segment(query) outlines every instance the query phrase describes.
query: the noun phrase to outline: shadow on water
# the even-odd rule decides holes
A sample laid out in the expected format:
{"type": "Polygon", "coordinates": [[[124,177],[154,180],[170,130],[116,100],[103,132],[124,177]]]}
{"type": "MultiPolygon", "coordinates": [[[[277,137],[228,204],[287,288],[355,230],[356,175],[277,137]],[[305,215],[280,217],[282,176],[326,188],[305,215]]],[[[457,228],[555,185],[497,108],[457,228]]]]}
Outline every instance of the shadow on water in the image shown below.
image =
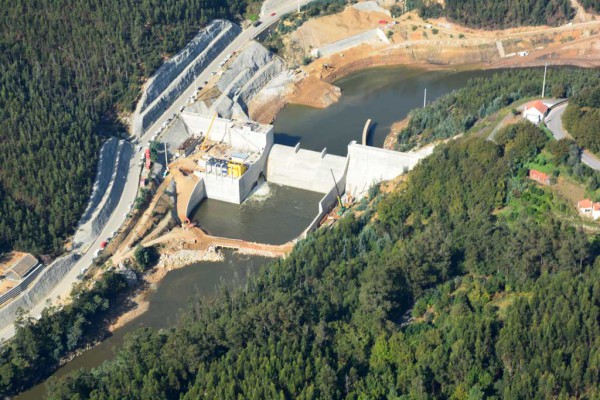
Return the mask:
{"type": "Polygon", "coordinates": [[[288,146],[296,146],[297,143],[301,142],[302,138],[301,136],[295,135],[291,135],[284,133],[275,133],[274,136],[274,141],[276,144],[280,144],[288,146]]]}
{"type": "Polygon", "coordinates": [[[372,121],[367,132],[366,143],[369,146],[373,146],[373,138],[377,129],[378,124],[379,123],[372,121]]]}

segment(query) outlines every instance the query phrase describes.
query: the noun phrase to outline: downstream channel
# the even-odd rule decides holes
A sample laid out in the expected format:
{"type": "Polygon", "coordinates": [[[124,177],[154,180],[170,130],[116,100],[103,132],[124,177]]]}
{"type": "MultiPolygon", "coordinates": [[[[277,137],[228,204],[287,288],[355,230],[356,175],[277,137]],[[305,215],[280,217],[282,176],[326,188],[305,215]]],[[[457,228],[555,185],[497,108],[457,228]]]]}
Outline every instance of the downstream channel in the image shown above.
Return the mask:
{"type": "MultiPolygon", "coordinates": [[[[427,88],[427,98],[431,100],[463,86],[469,78],[488,76],[494,71],[468,71],[455,73],[444,71],[431,71],[402,67],[386,67],[362,71],[335,82],[344,91],[340,101],[326,109],[320,110],[294,105],[286,107],[275,120],[276,143],[294,145],[300,140],[303,148],[320,151],[326,146],[330,153],[345,156],[347,144],[354,139],[360,142],[364,122],[370,117],[375,124],[370,141],[371,145],[381,147],[392,123],[405,118],[411,109],[422,106],[424,89],[427,88]]],[[[59,377],[81,368],[90,369],[114,357],[126,334],[140,327],[164,328],[174,325],[179,310],[187,306],[193,296],[211,296],[219,284],[234,286],[243,285],[248,275],[271,260],[265,258],[242,256],[227,251],[223,262],[204,262],[170,272],[148,296],[150,304],[148,311],[115,333],[99,345],[73,360],[54,373],[52,377],[59,377]]],[[[274,185],[266,184],[258,189],[247,202],[240,206],[209,200],[200,204],[192,218],[213,235],[222,236],[272,244],[283,244],[301,233],[317,213],[317,203],[323,195],[274,185]]],[[[46,390],[46,383],[42,383],[15,398],[19,400],[37,400],[43,398],[46,390]]]]}

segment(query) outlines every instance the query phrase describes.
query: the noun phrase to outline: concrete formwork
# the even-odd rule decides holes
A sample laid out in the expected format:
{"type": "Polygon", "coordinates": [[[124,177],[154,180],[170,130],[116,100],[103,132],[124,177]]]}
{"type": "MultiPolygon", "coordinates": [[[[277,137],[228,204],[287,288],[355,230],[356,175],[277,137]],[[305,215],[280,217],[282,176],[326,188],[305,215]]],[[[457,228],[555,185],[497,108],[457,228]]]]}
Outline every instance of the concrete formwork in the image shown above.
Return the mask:
{"type": "Polygon", "coordinates": [[[328,193],[333,186],[333,178],[331,172],[332,170],[337,182],[341,181],[345,175],[346,165],[346,158],[338,156],[303,149],[276,144],[271,149],[267,163],[267,171],[266,178],[268,182],[289,186],[305,190],[322,193],[328,193]]]}
{"type": "Polygon", "coordinates": [[[406,172],[415,167],[422,158],[426,157],[426,154],[410,153],[405,153],[361,145],[353,141],[348,147],[348,154],[349,162],[346,180],[346,193],[359,198],[366,194],[371,185],[386,180],[392,179],[406,172]]]}

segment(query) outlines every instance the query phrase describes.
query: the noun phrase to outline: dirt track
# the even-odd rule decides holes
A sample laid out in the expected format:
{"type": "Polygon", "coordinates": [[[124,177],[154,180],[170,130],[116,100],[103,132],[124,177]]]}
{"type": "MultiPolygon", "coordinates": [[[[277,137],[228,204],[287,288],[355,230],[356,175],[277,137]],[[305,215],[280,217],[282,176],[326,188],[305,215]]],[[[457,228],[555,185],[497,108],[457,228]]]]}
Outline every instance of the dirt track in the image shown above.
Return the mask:
{"type": "MultiPolygon", "coordinates": [[[[424,21],[414,13],[408,13],[397,19],[395,25],[388,25],[387,29],[392,33],[392,43],[388,45],[364,45],[327,57],[317,59],[302,69],[301,75],[305,78],[295,82],[284,96],[266,104],[253,104],[250,110],[250,116],[257,121],[265,123],[271,122],[282,108],[289,103],[300,104],[323,109],[338,100],[339,94],[332,82],[352,73],[369,68],[394,65],[411,65],[429,69],[484,69],[539,66],[547,63],[553,65],[574,65],[584,67],[600,67],[600,19],[588,15],[578,16],[576,23],[557,27],[527,27],[492,31],[474,30],[450,23],[444,19],[424,21]],[[529,52],[526,56],[521,57],[516,54],[521,51],[529,52]]],[[[292,60],[303,56],[302,50],[341,39],[357,32],[377,27],[380,14],[360,15],[366,13],[348,9],[342,13],[308,21],[299,30],[288,35],[284,40],[287,46],[283,53],[292,60]],[[341,37],[339,31],[347,35],[341,37]]]]}

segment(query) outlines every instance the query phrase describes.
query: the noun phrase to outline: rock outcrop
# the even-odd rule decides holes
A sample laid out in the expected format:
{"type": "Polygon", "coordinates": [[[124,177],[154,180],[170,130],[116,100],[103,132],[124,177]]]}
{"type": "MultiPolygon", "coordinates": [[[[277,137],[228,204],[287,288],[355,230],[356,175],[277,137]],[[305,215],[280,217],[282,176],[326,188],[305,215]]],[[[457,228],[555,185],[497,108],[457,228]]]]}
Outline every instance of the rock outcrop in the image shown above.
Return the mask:
{"type": "Polygon", "coordinates": [[[220,20],[215,20],[205,28],[180,52],[171,59],[163,64],[147,85],[141,99],[142,129],[147,129],[172,103],[192,83],[196,76],[202,72],[233,40],[242,31],[239,26],[228,21],[220,20]]]}

